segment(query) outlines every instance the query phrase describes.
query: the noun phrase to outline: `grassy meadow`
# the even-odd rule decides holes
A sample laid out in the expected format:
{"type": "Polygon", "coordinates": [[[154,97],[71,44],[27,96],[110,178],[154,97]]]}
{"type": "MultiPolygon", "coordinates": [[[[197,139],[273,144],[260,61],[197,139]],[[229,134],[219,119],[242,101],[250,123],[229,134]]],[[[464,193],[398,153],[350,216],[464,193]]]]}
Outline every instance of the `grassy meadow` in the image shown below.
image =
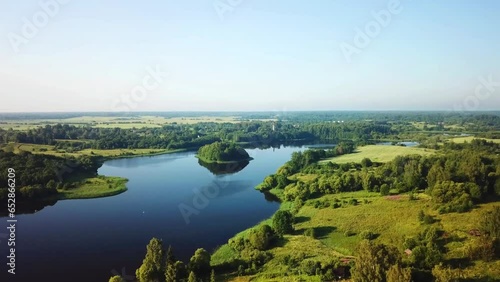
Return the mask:
{"type": "MultiPolygon", "coordinates": [[[[428,227],[433,225],[447,233],[445,260],[458,260],[463,257],[467,244],[476,238],[468,233],[471,229],[478,228],[478,214],[495,206],[500,206],[498,202],[478,205],[472,212],[461,213],[437,214],[427,194],[418,194],[416,200],[410,200],[407,195],[380,196],[380,193],[359,191],[332,195],[328,195],[315,199],[308,200],[296,216],[295,232],[291,235],[285,235],[283,240],[275,247],[269,250],[274,257],[263,266],[260,273],[250,276],[239,277],[235,275],[226,277],[227,281],[315,281],[313,276],[305,280],[300,280],[298,276],[282,278],[287,268],[281,264],[285,256],[295,256],[300,255],[306,258],[325,259],[337,257],[347,261],[352,259],[357,245],[362,239],[359,234],[364,231],[372,231],[376,236],[374,242],[397,246],[403,257],[405,257],[403,243],[405,238],[414,237],[428,227]],[[435,218],[435,224],[422,224],[418,219],[418,214],[421,210],[435,218]],[[303,235],[304,231],[311,228],[315,229],[316,237],[314,238],[303,235]],[[331,207],[334,202],[340,202],[342,207],[336,208],[331,207]],[[358,205],[349,204],[350,199],[357,199],[358,205]],[[319,207],[315,207],[315,202],[320,202],[319,207]],[[268,277],[277,277],[272,279],[268,277]]],[[[469,278],[481,275],[486,275],[490,277],[500,277],[500,260],[487,263],[482,261],[476,261],[462,270],[462,275],[469,278]]],[[[212,263],[216,265],[230,261],[238,256],[226,243],[218,249],[212,256],[212,263]]],[[[285,209],[290,208],[292,204],[287,202],[280,208],[285,209]]],[[[250,229],[236,235],[245,237],[250,229]]],[[[273,224],[269,219],[258,224],[273,224]]]]}
{"type": "Polygon", "coordinates": [[[244,121],[238,116],[195,116],[191,117],[187,116],[183,117],[171,117],[171,118],[156,116],[117,117],[89,116],[82,116],[80,117],[76,117],[61,119],[54,119],[12,120],[5,120],[0,123],[0,129],[7,130],[11,128],[15,130],[23,131],[47,125],[66,124],[76,126],[91,126],[97,128],[120,128],[124,129],[141,128],[157,128],[171,124],[193,124],[206,122],[221,123],[236,123],[244,121]]]}
{"type": "Polygon", "coordinates": [[[430,155],[435,153],[435,150],[423,148],[411,147],[388,145],[365,145],[367,146],[358,147],[355,153],[353,153],[327,159],[320,161],[320,163],[325,163],[331,161],[337,163],[349,163],[353,162],[358,163],[364,158],[368,158],[375,162],[387,162],[393,160],[396,156],[405,155],[417,154],[422,155],[430,155]]]}
{"type": "Polygon", "coordinates": [[[61,150],[55,149],[53,145],[28,144],[22,143],[10,143],[6,144],[0,145],[0,149],[17,153],[24,151],[30,152],[36,154],[44,154],[57,156],[61,157],[66,156],[72,156],[77,157],[85,155],[88,156],[100,156],[108,158],[128,157],[139,156],[162,154],[168,153],[172,153],[182,151],[181,149],[172,150],[160,149],[101,149],[84,149],[79,151],[71,152],[66,152],[65,150],[61,150]]]}
{"type": "Polygon", "coordinates": [[[480,138],[472,136],[468,136],[464,137],[460,137],[450,138],[449,141],[457,143],[461,143],[470,142],[475,139],[480,139],[485,140],[489,142],[500,143],[500,139],[496,139],[480,138]]]}
{"type": "Polygon", "coordinates": [[[69,199],[83,199],[103,197],[111,196],[119,194],[124,192],[127,190],[126,185],[127,179],[119,177],[98,176],[72,180],[72,183],[77,187],[73,188],[63,189],[59,189],[57,194],[58,198],[62,200],[69,199]]]}

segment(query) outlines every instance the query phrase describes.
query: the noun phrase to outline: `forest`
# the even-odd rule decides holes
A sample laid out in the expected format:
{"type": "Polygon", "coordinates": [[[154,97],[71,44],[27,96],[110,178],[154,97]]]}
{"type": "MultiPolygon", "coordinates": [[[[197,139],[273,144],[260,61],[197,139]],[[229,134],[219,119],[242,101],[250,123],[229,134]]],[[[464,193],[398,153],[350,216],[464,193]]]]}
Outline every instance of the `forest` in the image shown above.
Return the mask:
{"type": "MultiPolygon", "coordinates": [[[[0,150],[0,170],[5,171],[9,168],[16,168],[18,194],[19,200],[34,200],[54,195],[58,193],[57,189],[68,189],[72,187],[66,180],[77,175],[82,175],[91,176],[97,174],[97,169],[101,166],[102,162],[99,158],[83,156],[79,158],[71,158],[73,157],[63,158],[54,156],[34,154],[27,152],[22,152],[17,154],[0,150]]],[[[6,199],[8,193],[7,178],[7,174],[0,174],[0,199],[6,199]]]]}
{"type": "Polygon", "coordinates": [[[198,151],[197,157],[206,162],[232,162],[245,161],[250,159],[249,154],[242,147],[237,145],[233,143],[223,142],[216,142],[200,147],[198,151]]]}

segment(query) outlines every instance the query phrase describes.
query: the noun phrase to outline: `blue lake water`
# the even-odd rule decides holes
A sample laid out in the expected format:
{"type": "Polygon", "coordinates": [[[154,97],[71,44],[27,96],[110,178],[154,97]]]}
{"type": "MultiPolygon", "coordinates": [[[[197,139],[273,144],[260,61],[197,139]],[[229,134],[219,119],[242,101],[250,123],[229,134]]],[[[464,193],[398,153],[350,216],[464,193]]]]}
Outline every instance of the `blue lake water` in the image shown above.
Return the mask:
{"type": "MultiPolygon", "coordinates": [[[[217,175],[199,164],[194,152],[187,152],[154,156],[112,160],[105,162],[98,172],[102,175],[128,177],[128,191],[119,195],[98,199],[58,201],[55,205],[46,207],[34,213],[17,215],[16,276],[6,275],[7,242],[0,236],[2,273],[0,281],[51,281],[55,282],[80,281],[92,282],[107,281],[114,273],[132,275],[142,262],[147,244],[152,237],[162,238],[165,246],[172,245],[176,256],[185,261],[200,247],[212,251],[238,232],[249,227],[270,216],[277,210],[279,203],[268,199],[265,195],[254,189],[263,179],[289,160],[292,152],[303,150],[306,147],[282,147],[276,148],[246,150],[254,159],[238,172],[217,175]]],[[[6,218],[0,219],[3,227],[6,218]]]]}

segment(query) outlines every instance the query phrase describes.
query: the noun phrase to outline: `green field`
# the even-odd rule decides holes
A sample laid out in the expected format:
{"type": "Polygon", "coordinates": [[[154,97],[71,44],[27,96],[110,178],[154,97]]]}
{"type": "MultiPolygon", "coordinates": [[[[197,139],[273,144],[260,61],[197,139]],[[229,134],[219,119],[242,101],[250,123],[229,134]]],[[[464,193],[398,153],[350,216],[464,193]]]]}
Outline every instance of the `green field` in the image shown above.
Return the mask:
{"type": "MultiPolygon", "coordinates": [[[[286,270],[281,262],[285,256],[293,256],[299,254],[304,254],[306,258],[325,259],[336,257],[348,260],[352,259],[357,244],[362,240],[359,235],[362,231],[371,231],[377,235],[376,242],[397,246],[404,258],[403,240],[408,237],[413,237],[429,226],[418,221],[418,214],[420,210],[434,217],[436,221],[433,225],[447,233],[449,238],[445,245],[446,249],[445,260],[451,260],[463,258],[465,248],[475,237],[469,235],[468,231],[477,227],[478,214],[495,206],[500,206],[499,202],[482,204],[470,212],[462,213],[438,214],[433,207],[429,197],[424,194],[417,194],[417,200],[409,200],[409,195],[381,196],[377,193],[361,191],[331,195],[326,195],[318,199],[308,200],[295,217],[298,222],[294,225],[295,231],[293,235],[285,235],[285,241],[270,250],[273,257],[261,270],[257,275],[253,276],[227,278],[230,281],[264,281],[264,277],[274,276],[279,277],[286,270]],[[316,239],[302,235],[307,228],[314,228],[317,235],[316,239]],[[343,205],[339,208],[332,208],[331,204],[336,198],[343,205]],[[315,208],[312,204],[316,201],[329,204],[325,207],[315,208]],[[349,200],[354,198],[358,201],[357,205],[348,204],[349,200]],[[347,235],[346,230],[352,234],[347,235]]],[[[462,270],[463,278],[479,276],[500,277],[500,260],[489,262],[476,261],[462,270]]],[[[216,265],[236,258],[236,254],[227,244],[220,247],[212,256],[212,263],[216,265]]],[[[251,228],[234,236],[246,236],[251,228]]],[[[270,219],[260,223],[272,224],[270,219]]],[[[271,279],[265,281],[285,281],[280,279],[271,279]]],[[[290,207],[291,203],[287,202],[283,208],[290,207]]]]}
{"type": "Polygon", "coordinates": [[[453,142],[458,143],[470,142],[475,139],[480,139],[485,140],[489,142],[500,143],[500,139],[496,139],[480,138],[472,136],[468,136],[464,137],[458,137],[449,139],[449,141],[453,142]]]}
{"type": "Polygon", "coordinates": [[[57,150],[51,145],[30,144],[20,143],[10,143],[8,144],[0,145],[0,149],[17,153],[24,151],[30,152],[36,154],[44,154],[58,156],[62,157],[65,156],[71,156],[78,157],[83,155],[92,156],[100,156],[108,158],[140,156],[162,154],[178,152],[183,150],[179,149],[175,150],[157,149],[108,149],[104,150],[98,149],[86,149],[79,151],[71,152],[67,152],[63,150],[57,150]]]}
{"type": "Polygon", "coordinates": [[[6,130],[10,129],[23,131],[47,125],[66,124],[76,126],[90,126],[98,128],[120,128],[124,129],[139,128],[158,128],[170,124],[194,124],[203,122],[226,123],[237,123],[242,121],[240,117],[236,116],[210,116],[176,117],[168,118],[157,116],[118,117],[88,116],[80,116],[82,117],[77,117],[62,119],[55,119],[11,120],[5,120],[0,123],[0,129],[6,130]]]}
{"type": "Polygon", "coordinates": [[[71,188],[64,190],[60,189],[57,194],[58,198],[62,200],[67,199],[83,199],[104,197],[116,195],[124,192],[127,190],[126,185],[127,179],[119,177],[96,176],[98,177],[83,178],[73,182],[76,186],[75,188],[71,188]]]}
{"type": "Polygon", "coordinates": [[[386,162],[390,161],[396,157],[396,156],[405,155],[417,154],[422,155],[430,155],[435,153],[435,150],[422,148],[412,147],[397,146],[385,145],[366,145],[368,146],[358,147],[355,153],[348,154],[337,157],[326,159],[319,162],[323,163],[331,161],[337,163],[347,163],[354,162],[359,163],[363,158],[368,158],[375,162],[386,162]]]}

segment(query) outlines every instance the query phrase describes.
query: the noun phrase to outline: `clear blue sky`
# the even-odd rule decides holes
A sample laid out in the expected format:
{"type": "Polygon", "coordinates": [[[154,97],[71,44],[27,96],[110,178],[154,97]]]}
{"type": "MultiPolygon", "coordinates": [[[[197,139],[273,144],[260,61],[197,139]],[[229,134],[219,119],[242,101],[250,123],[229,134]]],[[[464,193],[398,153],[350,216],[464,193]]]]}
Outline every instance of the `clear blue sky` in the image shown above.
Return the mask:
{"type": "MultiPolygon", "coordinates": [[[[434,110],[449,109],[473,95],[481,75],[500,82],[500,1],[428,0],[400,0],[402,12],[392,15],[390,23],[348,62],[340,48],[342,42],[354,45],[356,28],[363,29],[374,19],[372,12],[387,9],[388,1],[355,1],[243,0],[220,18],[213,4],[239,2],[235,0],[119,1],[73,0],[66,4],[30,39],[19,45],[17,54],[11,44],[12,33],[22,36],[23,18],[30,20],[40,11],[39,0],[1,1],[0,9],[0,111],[111,111],[121,96],[126,95],[147,76],[146,67],[158,67],[169,74],[160,85],[147,93],[144,99],[134,101],[133,111],[209,110],[434,110]]],[[[490,96],[479,101],[478,110],[500,110],[500,87],[496,86],[490,96]]]]}

